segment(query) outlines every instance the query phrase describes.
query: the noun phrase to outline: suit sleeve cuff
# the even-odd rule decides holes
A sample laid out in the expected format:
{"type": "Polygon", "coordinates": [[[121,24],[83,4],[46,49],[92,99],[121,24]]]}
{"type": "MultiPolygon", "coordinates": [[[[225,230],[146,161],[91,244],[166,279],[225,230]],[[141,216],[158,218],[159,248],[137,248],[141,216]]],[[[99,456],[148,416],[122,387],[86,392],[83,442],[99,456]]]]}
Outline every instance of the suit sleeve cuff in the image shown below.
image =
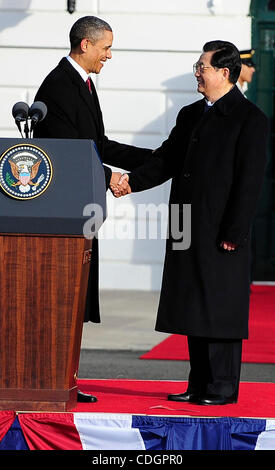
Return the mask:
{"type": "Polygon", "coordinates": [[[104,165],[103,166],[105,174],[105,181],[106,185],[106,189],[107,191],[109,187],[112,174],[112,170],[108,167],[104,165]]]}

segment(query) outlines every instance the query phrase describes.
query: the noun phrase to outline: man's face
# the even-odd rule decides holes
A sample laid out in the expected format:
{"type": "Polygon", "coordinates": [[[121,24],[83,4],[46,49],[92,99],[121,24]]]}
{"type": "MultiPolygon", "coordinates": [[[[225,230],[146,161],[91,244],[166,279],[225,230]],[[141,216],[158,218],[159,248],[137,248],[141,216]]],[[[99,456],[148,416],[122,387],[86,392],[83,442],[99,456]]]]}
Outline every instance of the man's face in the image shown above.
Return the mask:
{"type": "Polygon", "coordinates": [[[106,29],[103,33],[101,38],[93,44],[87,39],[87,49],[85,55],[85,63],[88,73],[94,73],[99,74],[104,64],[107,60],[112,58],[111,50],[113,39],[113,33],[107,30],[106,29]]]}
{"type": "Polygon", "coordinates": [[[252,65],[252,67],[247,66],[246,64],[242,64],[242,66],[240,76],[241,79],[246,82],[249,83],[252,81],[253,75],[255,71],[255,69],[252,65]]]}
{"type": "Polygon", "coordinates": [[[198,84],[197,91],[203,94],[206,98],[210,97],[214,94],[224,86],[224,80],[223,69],[219,69],[215,68],[211,65],[211,60],[213,55],[215,51],[209,51],[211,52],[206,52],[201,55],[197,63],[198,65],[195,74],[196,79],[198,84]]]}

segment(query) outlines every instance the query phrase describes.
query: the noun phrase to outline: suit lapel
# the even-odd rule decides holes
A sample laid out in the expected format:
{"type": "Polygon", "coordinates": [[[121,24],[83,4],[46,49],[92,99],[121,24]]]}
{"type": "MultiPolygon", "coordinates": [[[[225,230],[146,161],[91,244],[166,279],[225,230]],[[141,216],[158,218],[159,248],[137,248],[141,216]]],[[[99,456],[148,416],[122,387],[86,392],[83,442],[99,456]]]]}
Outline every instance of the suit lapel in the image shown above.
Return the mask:
{"type": "Polygon", "coordinates": [[[92,119],[100,136],[104,134],[104,128],[101,110],[96,90],[91,79],[91,83],[92,91],[92,96],[90,93],[88,87],[78,72],[77,72],[66,58],[63,58],[59,64],[66,72],[70,77],[71,81],[78,87],[80,96],[85,104],[88,108],[92,119]]]}
{"type": "Polygon", "coordinates": [[[90,96],[91,101],[94,103],[93,110],[95,110],[97,117],[97,121],[100,133],[103,135],[104,133],[104,127],[102,114],[98,97],[96,89],[92,80],[91,81],[91,86],[92,92],[90,96]]]}

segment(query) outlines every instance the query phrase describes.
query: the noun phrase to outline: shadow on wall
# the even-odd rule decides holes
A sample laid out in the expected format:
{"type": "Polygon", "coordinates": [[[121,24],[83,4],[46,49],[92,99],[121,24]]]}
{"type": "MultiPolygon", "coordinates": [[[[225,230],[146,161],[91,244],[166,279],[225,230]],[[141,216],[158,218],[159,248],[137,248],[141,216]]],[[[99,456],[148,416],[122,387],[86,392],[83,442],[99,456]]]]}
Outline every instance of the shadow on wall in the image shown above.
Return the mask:
{"type": "MultiPolygon", "coordinates": [[[[167,218],[164,214],[163,208],[168,202],[170,190],[171,180],[155,188],[126,196],[125,201],[121,199],[116,204],[122,204],[125,202],[125,209],[130,200],[131,211],[132,217],[135,213],[135,224],[134,231],[135,235],[132,241],[131,263],[138,265],[149,265],[151,270],[151,290],[158,290],[160,287],[162,266],[164,259],[167,228],[167,218]],[[155,205],[153,209],[146,212],[140,208],[151,204],[155,205]],[[140,228],[143,235],[147,234],[145,239],[138,238],[138,232],[140,228]],[[151,229],[151,234],[156,235],[156,238],[149,238],[151,229]],[[141,214],[146,215],[146,219],[137,216],[141,214]]],[[[155,134],[157,144],[155,148],[159,147],[162,143],[167,138],[175,124],[178,113],[182,107],[190,104],[202,98],[202,95],[196,91],[196,81],[193,74],[191,73],[174,77],[163,82],[163,92],[166,97],[166,110],[165,114],[158,116],[155,120],[150,122],[133,137],[131,144],[140,146],[139,134],[144,135],[150,135],[155,134]]],[[[129,223],[121,210],[120,224],[125,220],[125,224],[129,223]]],[[[115,223],[114,219],[111,223],[115,223]]]]}
{"type": "Polygon", "coordinates": [[[137,146],[139,141],[138,134],[143,134],[148,135],[153,133],[157,135],[157,140],[159,140],[159,146],[167,138],[176,123],[176,119],[179,112],[182,107],[190,104],[197,100],[201,99],[203,96],[196,91],[196,80],[193,74],[191,73],[171,78],[161,83],[163,87],[163,93],[166,98],[166,110],[164,115],[158,116],[155,120],[150,122],[133,137],[132,144],[137,146]]]}
{"type": "Polygon", "coordinates": [[[31,4],[31,0],[20,0],[20,8],[14,9],[11,8],[12,0],[0,0],[1,15],[0,16],[0,31],[11,28],[15,26],[21,22],[25,20],[25,18],[31,14],[27,12],[31,4]],[[5,11],[5,9],[7,14],[3,14],[5,11]],[[8,13],[14,12],[12,14],[8,14],[8,13]]]}

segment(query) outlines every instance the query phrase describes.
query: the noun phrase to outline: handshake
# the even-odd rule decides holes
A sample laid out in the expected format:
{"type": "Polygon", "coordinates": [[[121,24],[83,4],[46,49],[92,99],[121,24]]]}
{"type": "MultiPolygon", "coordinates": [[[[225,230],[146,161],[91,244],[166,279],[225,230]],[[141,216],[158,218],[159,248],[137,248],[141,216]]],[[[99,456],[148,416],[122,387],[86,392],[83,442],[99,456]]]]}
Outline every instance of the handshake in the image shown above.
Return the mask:
{"type": "Polygon", "coordinates": [[[124,196],[131,193],[131,188],[128,182],[129,182],[129,178],[128,174],[122,174],[119,172],[112,172],[112,176],[110,182],[109,188],[110,188],[114,196],[114,197],[119,197],[124,196]]]}

